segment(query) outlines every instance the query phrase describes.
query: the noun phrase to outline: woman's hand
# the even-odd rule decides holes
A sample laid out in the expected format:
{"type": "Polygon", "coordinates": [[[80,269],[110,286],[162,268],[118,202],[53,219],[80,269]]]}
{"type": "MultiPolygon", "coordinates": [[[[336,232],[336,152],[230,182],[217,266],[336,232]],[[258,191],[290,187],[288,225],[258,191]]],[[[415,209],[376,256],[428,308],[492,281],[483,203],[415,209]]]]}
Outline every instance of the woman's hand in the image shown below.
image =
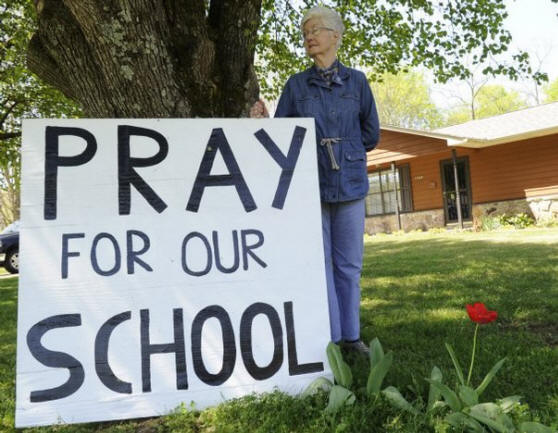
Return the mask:
{"type": "Polygon", "coordinates": [[[250,110],[250,117],[253,118],[267,118],[269,117],[269,113],[266,107],[264,102],[260,99],[261,100],[256,101],[250,110]]]}

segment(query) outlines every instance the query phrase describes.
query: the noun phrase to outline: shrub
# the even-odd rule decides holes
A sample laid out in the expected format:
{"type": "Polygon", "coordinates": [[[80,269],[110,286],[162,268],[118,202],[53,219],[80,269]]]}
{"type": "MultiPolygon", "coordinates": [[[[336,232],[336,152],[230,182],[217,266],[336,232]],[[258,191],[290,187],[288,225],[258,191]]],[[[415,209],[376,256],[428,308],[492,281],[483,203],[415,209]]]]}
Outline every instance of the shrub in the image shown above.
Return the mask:
{"type": "Polygon", "coordinates": [[[500,229],[522,229],[536,225],[535,224],[535,220],[529,215],[525,213],[521,213],[514,215],[508,215],[504,213],[503,215],[489,216],[482,216],[481,219],[480,229],[483,231],[490,231],[500,229]]]}

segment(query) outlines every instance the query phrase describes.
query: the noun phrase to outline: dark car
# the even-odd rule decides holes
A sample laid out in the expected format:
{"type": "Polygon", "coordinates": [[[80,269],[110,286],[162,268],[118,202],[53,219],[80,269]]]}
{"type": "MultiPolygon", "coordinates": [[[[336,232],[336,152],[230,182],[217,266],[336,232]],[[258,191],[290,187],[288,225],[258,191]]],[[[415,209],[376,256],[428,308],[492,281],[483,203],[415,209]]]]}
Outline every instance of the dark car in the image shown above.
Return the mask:
{"type": "Polygon", "coordinates": [[[10,273],[19,273],[19,222],[15,222],[6,228],[0,235],[0,266],[2,266],[10,273]]]}

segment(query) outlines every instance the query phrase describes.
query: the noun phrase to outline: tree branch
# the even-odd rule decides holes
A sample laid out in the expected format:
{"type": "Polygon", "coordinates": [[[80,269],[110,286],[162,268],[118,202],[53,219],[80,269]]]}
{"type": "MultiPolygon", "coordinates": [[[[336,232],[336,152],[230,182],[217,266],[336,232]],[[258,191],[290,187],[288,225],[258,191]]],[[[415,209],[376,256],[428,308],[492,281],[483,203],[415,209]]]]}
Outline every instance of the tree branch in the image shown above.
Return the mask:
{"type": "Polygon", "coordinates": [[[5,121],[9,115],[17,105],[18,105],[19,101],[15,101],[5,112],[0,120],[0,129],[2,128],[5,121]]]}
{"type": "Polygon", "coordinates": [[[8,133],[0,133],[0,141],[8,140],[14,138],[19,137],[21,136],[21,132],[12,132],[8,133]]]}

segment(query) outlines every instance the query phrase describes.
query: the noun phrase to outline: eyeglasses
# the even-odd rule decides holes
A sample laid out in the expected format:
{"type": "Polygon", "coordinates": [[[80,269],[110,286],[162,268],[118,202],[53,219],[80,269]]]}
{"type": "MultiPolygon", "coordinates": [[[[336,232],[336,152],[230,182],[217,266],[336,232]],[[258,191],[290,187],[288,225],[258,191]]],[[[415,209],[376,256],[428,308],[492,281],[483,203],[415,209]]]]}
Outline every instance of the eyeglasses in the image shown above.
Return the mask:
{"type": "Polygon", "coordinates": [[[315,37],[319,35],[322,31],[323,30],[334,31],[334,29],[326,27],[315,27],[310,30],[311,31],[303,32],[302,35],[302,39],[304,40],[308,39],[308,38],[310,35],[315,37]]]}

